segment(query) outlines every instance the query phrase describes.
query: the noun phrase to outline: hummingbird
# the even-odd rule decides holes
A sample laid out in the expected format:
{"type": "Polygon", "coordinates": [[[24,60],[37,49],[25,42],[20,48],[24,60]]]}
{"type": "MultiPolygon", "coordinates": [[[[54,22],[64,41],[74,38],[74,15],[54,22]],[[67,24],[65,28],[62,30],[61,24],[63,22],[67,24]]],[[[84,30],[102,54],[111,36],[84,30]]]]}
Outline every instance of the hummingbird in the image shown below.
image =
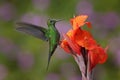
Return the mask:
{"type": "Polygon", "coordinates": [[[56,22],[58,22],[62,20],[57,20],[49,19],[48,18],[47,23],[48,28],[45,28],[40,26],[34,25],[29,23],[21,22],[16,23],[17,26],[20,26],[15,29],[17,30],[24,33],[31,35],[44,41],[49,42],[49,53],[48,58],[47,71],[48,69],[51,58],[55,51],[57,47],[57,45],[59,45],[60,38],[60,34],[56,28],[55,26],[56,22]]]}

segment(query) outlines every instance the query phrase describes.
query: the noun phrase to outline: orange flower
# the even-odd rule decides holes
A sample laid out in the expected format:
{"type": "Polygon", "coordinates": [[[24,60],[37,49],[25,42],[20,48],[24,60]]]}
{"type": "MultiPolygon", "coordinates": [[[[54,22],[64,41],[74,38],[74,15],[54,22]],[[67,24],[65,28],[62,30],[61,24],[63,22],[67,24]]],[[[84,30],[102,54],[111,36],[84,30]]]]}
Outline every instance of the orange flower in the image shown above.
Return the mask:
{"type": "Polygon", "coordinates": [[[85,20],[89,17],[86,15],[82,15],[77,17],[76,17],[70,20],[71,24],[73,25],[73,29],[75,29],[79,28],[79,27],[84,25],[85,23],[84,24],[85,20]]]}
{"type": "Polygon", "coordinates": [[[83,57],[86,61],[88,59],[85,59],[89,57],[84,57],[84,55],[88,55],[87,56],[89,55],[90,66],[90,70],[92,70],[96,65],[96,64],[100,63],[104,63],[106,61],[107,57],[107,55],[104,49],[97,44],[96,41],[95,41],[90,33],[91,32],[85,31],[87,30],[82,30],[81,27],[82,27],[86,24],[90,29],[91,27],[91,23],[89,22],[85,22],[88,17],[87,15],[82,15],[75,17],[72,19],[70,21],[72,25],[73,29],[69,30],[65,35],[64,33],[64,38],[66,38],[61,41],[61,45],[60,46],[67,52],[71,54],[73,54],[74,51],[74,55],[79,54],[79,55],[83,55],[83,57]],[[83,52],[82,52],[81,48],[82,49],[84,48],[86,50],[87,54],[83,52]]]}
{"type": "Polygon", "coordinates": [[[65,39],[63,40],[62,40],[61,44],[60,44],[63,49],[68,53],[72,52],[71,51],[68,43],[65,39]]]}
{"type": "Polygon", "coordinates": [[[90,70],[92,70],[96,65],[96,64],[100,63],[101,64],[105,62],[107,58],[107,55],[105,51],[102,47],[98,46],[97,45],[94,49],[90,50],[89,50],[88,54],[90,58],[90,62],[91,66],[90,64],[90,70]]]}
{"type": "Polygon", "coordinates": [[[88,25],[89,28],[91,28],[91,26],[90,22],[85,22],[88,17],[87,15],[81,15],[79,16],[78,16],[70,20],[71,24],[73,25],[73,29],[76,29],[83,26],[84,24],[88,25]]]}

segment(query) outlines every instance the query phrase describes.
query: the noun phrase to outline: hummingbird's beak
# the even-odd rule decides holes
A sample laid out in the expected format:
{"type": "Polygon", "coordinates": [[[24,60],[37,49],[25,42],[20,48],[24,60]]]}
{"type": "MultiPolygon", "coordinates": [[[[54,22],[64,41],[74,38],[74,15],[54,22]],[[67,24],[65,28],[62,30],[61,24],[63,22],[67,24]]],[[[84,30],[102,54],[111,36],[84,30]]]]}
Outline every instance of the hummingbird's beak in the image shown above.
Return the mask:
{"type": "Polygon", "coordinates": [[[61,20],[56,20],[56,22],[63,21],[65,19],[59,19],[61,20]]]}

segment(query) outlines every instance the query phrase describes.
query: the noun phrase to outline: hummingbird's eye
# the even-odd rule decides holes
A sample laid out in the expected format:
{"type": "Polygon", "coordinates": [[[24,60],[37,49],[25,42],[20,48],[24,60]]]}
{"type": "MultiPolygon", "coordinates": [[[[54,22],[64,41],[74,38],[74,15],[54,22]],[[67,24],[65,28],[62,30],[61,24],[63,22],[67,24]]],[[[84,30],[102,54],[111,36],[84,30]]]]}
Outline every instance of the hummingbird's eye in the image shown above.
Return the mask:
{"type": "Polygon", "coordinates": [[[50,21],[50,23],[53,23],[53,21],[50,21]]]}

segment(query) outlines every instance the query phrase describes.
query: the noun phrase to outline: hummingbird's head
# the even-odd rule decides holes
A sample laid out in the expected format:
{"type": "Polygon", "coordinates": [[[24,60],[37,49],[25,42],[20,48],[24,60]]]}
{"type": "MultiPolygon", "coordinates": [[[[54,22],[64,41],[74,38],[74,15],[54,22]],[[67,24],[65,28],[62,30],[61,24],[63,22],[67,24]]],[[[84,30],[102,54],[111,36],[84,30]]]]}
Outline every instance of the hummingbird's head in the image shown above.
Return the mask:
{"type": "Polygon", "coordinates": [[[63,20],[58,20],[48,19],[47,24],[48,25],[55,25],[56,22],[62,21],[63,20]]]}

